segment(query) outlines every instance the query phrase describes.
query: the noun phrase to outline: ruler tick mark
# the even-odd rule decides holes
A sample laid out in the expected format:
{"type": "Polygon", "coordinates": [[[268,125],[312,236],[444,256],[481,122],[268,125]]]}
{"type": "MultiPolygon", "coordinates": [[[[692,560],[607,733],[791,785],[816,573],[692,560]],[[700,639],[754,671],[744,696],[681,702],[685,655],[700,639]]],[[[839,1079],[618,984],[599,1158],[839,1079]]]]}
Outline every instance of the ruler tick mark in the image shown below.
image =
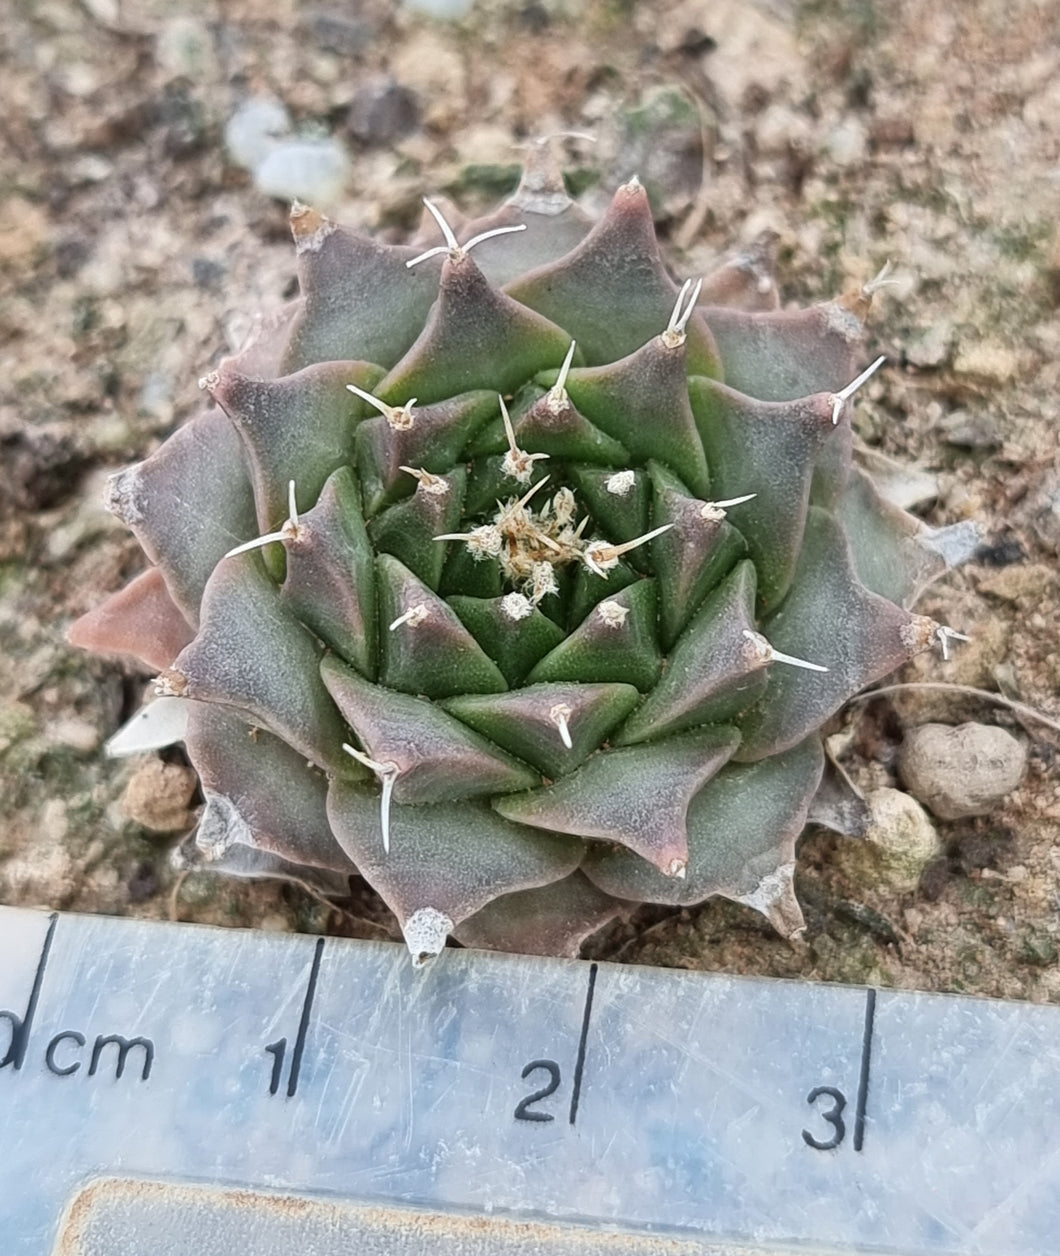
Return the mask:
{"type": "Polygon", "coordinates": [[[30,1033],[35,1015],[45,971],[59,914],[53,913],[46,933],[24,1015],[20,1019],[14,1012],[0,1011],[0,1017],[9,1021],[11,1026],[11,1040],[9,1048],[0,1063],[0,1068],[11,1065],[16,1072],[21,1069],[27,1050],[30,1033]]]}
{"type": "Polygon", "coordinates": [[[577,1055],[569,1113],[569,1124],[575,1124],[579,1103],[584,1071],[588,1033],[591,1017],[594,992],[598,968],[597,963],[593,962],[590,966],[582,1023],[577,1055]]]}
{"type": "MultiPolygon", "coordinates": [[[[302,1007],[291,1063],[286,1093],[288,1097],[293,1097],[297,1090],[301,1064],[305,1046],[325,939],[321,936],[316,943],[308,981],[302,1007]]],[[[287,1038],[283,1037],[265,1047],[265,1052],[273,1056],[273,1063],[270,1076],[269,1095],[275,1095],[279,1089],[287,1045],[287,1038]]]]}
{"type": "Polygon", "coordinates": [[[860,1152],[863,1146],[868,1092],[870,1079],[871,1053],[876,1000],[876,990],[870,987],[866,992],[866,999],[859,1079],[856,1103],[853,1144],[853,1149],[860,1152]]]}
{"type": "Polygon", "coordinates": [[[301,1064],[306,1040],[311,1012],[325,939],[321,936],[316,942],[311,969],[293,1053],[287,1089],[287,1094],[290,1098],[296,1093],[301,1064]]]}

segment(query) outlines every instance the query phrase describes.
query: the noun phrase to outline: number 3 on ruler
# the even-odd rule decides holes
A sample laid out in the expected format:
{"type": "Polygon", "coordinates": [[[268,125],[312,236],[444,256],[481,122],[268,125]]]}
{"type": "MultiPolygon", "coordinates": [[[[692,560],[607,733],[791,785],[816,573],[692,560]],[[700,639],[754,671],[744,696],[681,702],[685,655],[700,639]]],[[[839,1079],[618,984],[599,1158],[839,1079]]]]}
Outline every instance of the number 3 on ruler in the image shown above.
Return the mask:
{"type": "Polygon", "coordinates": [[[846,1129],[842,1114],[847,1102],[845,1095],[835,1087],[827,1086],[817,1086],[810,1091],[807,1097],[807,1103],[814,1104],[821,1096],[828,1096],[833,1102],[829,1108],[821,1111],[820,1116],[834,1129],[831,1137],[826,1140],[819,1140],[806,1129],[802,1129],[802,1138],[807,1145],[817,1150],[830,1150],[838,1147],[845,1137],[846,1129]]]}
{"type": "MultiPolygon", "coordinates": [[[[853,1150],[860,1153],[863,1149],[875,1013],[876,991],[870,988],[866,992],[866,998],[853,1138],[853,1150]]],[[[839,1147],[846,1135],[846,1126],[842,1115],[847,1103],[846,1095],[836,1087],[823,1085],[814,1087],[807,1096],[807,1103],[814,1106],[823,1096],[831,1100],[830,1106],[820,1109],[820,1116],[833,1130],[828,1139],[818,1139],[806,1129],[802,1129],[802,1138],[807,1146],[819,1151],[828,1151],[839,1147]]]]}

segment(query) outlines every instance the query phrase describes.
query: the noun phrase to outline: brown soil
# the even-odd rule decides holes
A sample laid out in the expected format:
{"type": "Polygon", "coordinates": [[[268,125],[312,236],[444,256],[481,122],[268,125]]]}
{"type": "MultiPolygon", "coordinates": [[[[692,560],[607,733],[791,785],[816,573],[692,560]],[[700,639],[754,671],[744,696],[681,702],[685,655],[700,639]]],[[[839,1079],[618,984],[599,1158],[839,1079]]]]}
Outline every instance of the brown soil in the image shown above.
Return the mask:
{"type": "MultiPolygon", "coordinates": [[[[177,877],[168,856],[175,832],[193,821],[178,753],[151,762],[103,760],[100,744],[139,703],[144,677],[66,646],[65,626],[138,569],[138,547],[99,505],[105,473],[147,453],[197,405],[196,379],[246,332],[249,310],[276,308],[292,291],[294,264],[282,206],[225,160],[222,126],[247,93],[270,93],[285,103],[297,124],[341,135],[352,157],[351,191],[335,216],[393,233],[416,221],[420,196],[442,190],[470,209],[497,195],[524,137],[568,128],[597,136],[595,147],[572,140],[569,157],[595,193],[638,169],[658,194],[659,225],[687,274],[771,228],[779,232],[785,296],[820,300],[869,279],[891,258],[898,283],[878,295],[871,336],[891,365],[862,392],[855,424],[864,443],[934,477],[918,511],[932,524],[978,519],[988,540],[981,558],[933,587],[922,609],[974,637],[949,663],[927,655],[903,679],[944,680],[999,691],[1057,715],[1060,680],[1060,475],[1056,399],[1060,392],[1060,38],[1060,11],[1052,0],[971,0],[946,12],[908,0],[696,0],[481,3],[465,25],[437,24],[377,0],[302,8],[289,0],[202,0],[179,14],[161,0],[43,0],[17,7],[0,32],[4,90],[0,168],[0,903],[379,936],[383,914],[367,892],[343,914],[290,887],[177,877]],[[415,126],[395,141],[350,117],[356,94],[386,73],[416,95],[415,126]]],[[[938,825],[947,852],[927,866],[916,892],[888,890],[839,839],[819,832],[803,840],[799,886],[809,930],[796,946],[779,941],[753,913],[723,902],[676,914],[647,908],[595,944],[597,955],[646,962],[1060,1001],[1057,735],[982,701],[923,691],[851,708],[848,762],[866,784],[891,784],[903,728],[929,719],[1001,722],[1032,742],[1024,785],[992,816],[938,825]]]]}

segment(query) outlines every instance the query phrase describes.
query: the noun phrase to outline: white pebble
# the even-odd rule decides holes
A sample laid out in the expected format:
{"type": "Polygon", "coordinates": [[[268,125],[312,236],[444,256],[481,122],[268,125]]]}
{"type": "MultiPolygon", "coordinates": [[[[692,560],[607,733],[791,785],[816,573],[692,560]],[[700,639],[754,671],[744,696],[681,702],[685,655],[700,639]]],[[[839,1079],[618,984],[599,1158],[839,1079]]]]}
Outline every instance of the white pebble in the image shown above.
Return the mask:
{"type": "Polygon", "coordinates": [[[345,192],[350,173],[350,163],[345,151],[336,139],[319,140],[290,140],[279,143],[253,171],[254,181],[259,190],[270,196],[286,200],[300,200],[316,207],[328,207],[339,201],[345,192]]]}
{"type": "Polygon", "coordinates": [[[828,136],[825,147],[833,163],[839,166],[848,167],[856,165],[864,161],[867,155],[868,137],[864,126],[857,118],[849,117],[834,128],[828,136]]]}
{"type": "Polygon", "coordinates": [[[253,170],[261,164],[282,138],[290,133],[291,123],[286,108],[275,99],[254,97],[243,102],[226,124],[224,135],[225,144],[230,160],[244,169],[253,170]]]}
{"type": "Polygon", "coordinates": [[[404,7],[410,11],[438,19],[447,20],[459,20],[466,16],[473,8],[474,0],[404,0],[404,7]]]}

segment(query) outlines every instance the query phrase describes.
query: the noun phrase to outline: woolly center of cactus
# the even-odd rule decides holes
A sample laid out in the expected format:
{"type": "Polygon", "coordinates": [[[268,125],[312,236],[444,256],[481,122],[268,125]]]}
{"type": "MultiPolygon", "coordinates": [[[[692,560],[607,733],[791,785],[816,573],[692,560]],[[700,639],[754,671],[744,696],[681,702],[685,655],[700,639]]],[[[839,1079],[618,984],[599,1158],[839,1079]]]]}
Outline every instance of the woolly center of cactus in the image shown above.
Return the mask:
{"type": "MultiPolygon", "coordinates": [[[[673,526],[669,523],[617,546],[596,538],[588,541],[583,537],[591,517],[586,513],[577,519],[580,506],[572,490],[564,485],[535,512],[527,503],[549,482],[547,477],[533,486],[523,497],[500,504],[493,518],[466,533],[440,534],[435,540],[464,540],[470,555],[477,560],[496,559],[506,582],[517,587],[530,605],[538,605],[545,597],[560,593],[555,568],[582,561],[595,574],[605,578],[608,570],[616,566],[621,555],[647,543],[673,526]]],[[[520,604],[511,601],[505,608],[514,619],[522,616],[512,609],[520,604]]],[[[616,491],[621,494],[624,472],[609,478],[620,486],[616,491]]],[[[713,503],[704,503],[704,507],[717,511],[713,503]]]]}
{"type": "Polygon", "coordinates": [[[535,605],[547,594],[557,591],[553,566],[575,562],[585,550],[580,536],[589,520],[586,514],[575,527],[572,522],[576,512],[576,500],[569,488],[562,488],[536,512],[528,507],[529,499],[547,484],[547,478],[534,485],[523,497],[500,504],[492,519],[466,534],[444,534],[435,539],[459,539],[465,541],[469,552],[476,560],[496,559],[507,582],[525,585],[525,591],[535,605]]]}

